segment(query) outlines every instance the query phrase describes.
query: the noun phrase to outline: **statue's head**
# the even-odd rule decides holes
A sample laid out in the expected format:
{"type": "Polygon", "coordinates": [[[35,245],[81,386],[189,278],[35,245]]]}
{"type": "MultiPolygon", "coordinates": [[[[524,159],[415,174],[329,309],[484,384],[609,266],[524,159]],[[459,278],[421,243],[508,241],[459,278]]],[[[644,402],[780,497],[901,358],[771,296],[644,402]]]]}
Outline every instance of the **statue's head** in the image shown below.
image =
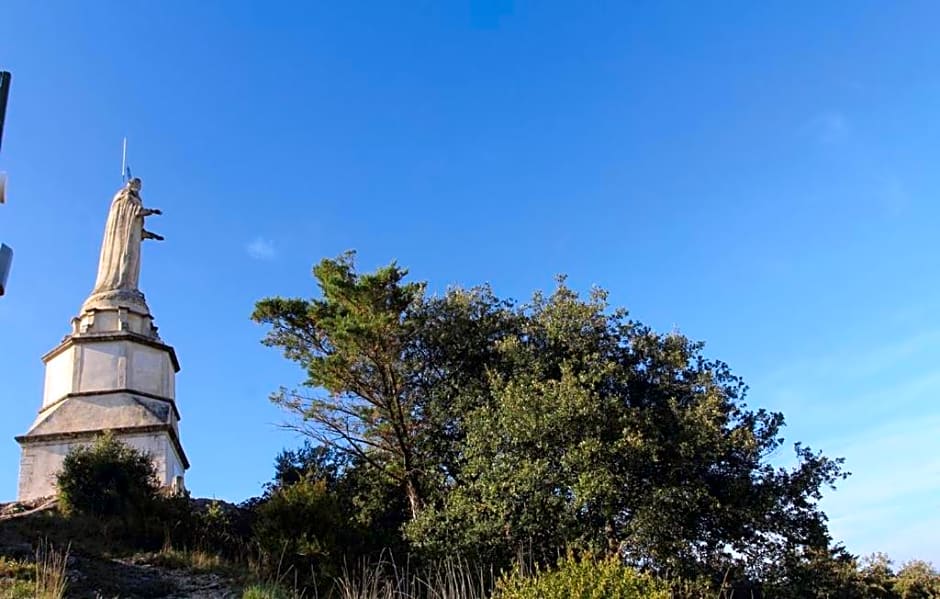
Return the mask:
{"type": "Polygon", "coordinates": [[[128,186],[131,190],[136,192],[140,190],[142,183],[140,178],[135,177],[128,182],[128,186]]]}

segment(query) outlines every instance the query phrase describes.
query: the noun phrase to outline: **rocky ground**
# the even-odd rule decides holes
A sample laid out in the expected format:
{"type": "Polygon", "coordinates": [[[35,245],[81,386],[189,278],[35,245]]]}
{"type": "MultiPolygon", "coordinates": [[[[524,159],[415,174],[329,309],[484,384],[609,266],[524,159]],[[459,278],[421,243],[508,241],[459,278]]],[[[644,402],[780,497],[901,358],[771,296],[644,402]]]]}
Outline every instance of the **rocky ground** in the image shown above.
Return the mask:
{"type": "Polygon", "coordinates": [[[167,568],[129,560],[106,560],[90,558],[86,556],[77,556],[69,568],[69,597],[145,599],[167,598],[218,599],[236,598],[241,596],[240,588],[232,581],[216,573],[198,573],[185,570],[167,568]]]}
{"type": "MultiPolygon", "coordinates": [[[[237,583],[220,572],[197,572],[184,568],[172,568],[150,562],[154,554],[143,553],[132,557],[107,557],[89,549],[86,543],[69,544],[65,540],[76,535],[72,531],[58,535],[54,529],[55,501],[40,500],[31,503],[0,504],[0,557],[16,563],[33,562],[36,558],[36,545],[40,538],[48,540],[58,552],[68,549],[67,575],[68,581],[67,597],[97,599],[151,599],[164,598],[221,599],[241,597],[241,589],[237,583]]],[[[7,597],[5,589],[10,587],[12,580],[4,581],[0,571],[0,597],[7,597]]]]}

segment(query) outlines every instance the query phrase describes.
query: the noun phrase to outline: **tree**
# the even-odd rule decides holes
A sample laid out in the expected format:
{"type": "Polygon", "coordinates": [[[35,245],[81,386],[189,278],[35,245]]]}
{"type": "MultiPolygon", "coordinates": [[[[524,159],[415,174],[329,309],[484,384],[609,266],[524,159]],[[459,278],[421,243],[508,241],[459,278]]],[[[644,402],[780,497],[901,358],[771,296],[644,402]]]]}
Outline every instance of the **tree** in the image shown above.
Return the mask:
{"type": "Polygon", "coordinates": [[[282,389],[272,400],[301,418],[295,427],[328,447],[347,453],[368,464],[404,489],[413,515],[417,515],[424,503],[419,466],[413,441],[417,431],[414,409],[408,387],[412,366],[405,360],[405,348],[415,333],[406,312],[423,296],[424,285],[401,283],[407,272],[393,264],[366,275],[358,275],[354,270],[352,252],[333,260],[324,259],[313,269],[323,297],[315,300],[270,298],[259,301],[252,316],[254,321],[272,326],[264,344],[282,348],[286,357],[301,364],[307,371],[306,387],[325,389],[325,394],[305,396],[282,389]]]}
{"type": "Polygon", "coordinates": [[[351,253],[334,260],[323,260],[314,270],[323,297],[311,300],[269,298],[258,303],[253,318],[271,327],[265,341],[305,368],[309,395],[283,391],[274,399],[298,417],[292,425],[335,451],[350,455],[362,472],[371,472],[397,489],[408,502],[410,515],[405,532],[413,547],[431,556],[455,552],[503,565],[521,551],[548,563],[567,544],[591,549],[597,555],[620,555],[635,565],[672,575],[721,575],[731,568],[753,578],[780,576],[771,567],[789,558],[795,565],[812,552],[830,551],[826,518],[816,505],[822,491],[844,476],[840,462],[796,444],[796,466],[789,469],[771,467],[766,459],[782,446],[783,415],[746,406],[747,386],[724,363],[704,357],[702,344],[677,333],[659,334],[608,305],[606,293],[597,289],[584,299],[560,281],[552,295],[537,294],[525,305],[497,298],[489,288],[453,289],[440,296],[426,297],[423,284],[404,283],[405,272],[393,264],[370,274],[356,274],[351,253]]]}
{"type": "Polygon", "coordinates": [[[866,588],[865,596],[877,599],[893,599],[897,596],[894,590],[895,575],[892,569],[892,562],[885,553],[874,553],[861,560],[860,574],[866,588]]]}
{"type": "Polygon", "coordinates": [[[267,485],[268,495],[278,489],[306,480],[311,481],[323,481],[329,489],[333,489],[337,486],[349,464],[349,456],[338,452],[331,447],[311,445],[308,438],[300,449],[283,451],[275,458],[275,476],[273,481],[267,485]]]}
{"type": "Polygon", "coordinates": [[[701,345],[678,334],[659,335],[640,323],[628,320],[625,310],[609,311],[604,291],[596,290],[584,301],[561,281],[551,297],[538,295],[521,310],[525,323],[520,334],[499,342],[500,359],[510,367],[489,372],[492,397],[464,416],[463,479],[449,488],[444,501],[408,527],[412,541],[433,551],[457,550],[499,562],[519,552],[547,562],[562,547],[573,544],[603,553],[619,553],[634,563],[667,574],[691,576],[720,573],[739,561],[756,571],[791,545],[826,549],[829,541],[824,515],[815,504],[823,488],[842,477],[840,463],[796,445],[798,464],[793,470],[775,469],[764,461],[781,446],[782,414],[746,409],[746,386],[725,364],[704,358],[701,345]]]}
{"type": "Polygon", "coordinates": [[[271,327],[263,343],[283,350],[285,355],[306,369],[308,394],[283,389],[271,399],[297,417],[288,426],[312,438],[329,450],[350,455],[362,470],[370,468],[375,475],[401,488],[408,499],[411,517],[415,519],[439,487],[459,477],[461,445],[464,433],[461,417],[487,395],[487,371],[498,366],[497,341],[511,334],[515,316],[507,303],[496,299],[488,287],[450,290],[441,297],[425,298],[423,283],[404,283],[406,271],[393,264],[366,275],[355,273],[353,252],[336,258],[323,260],[313,270],[323,297],[311,300],[270,298],[258,301],[252,319],[271,327]]]}
{"type": "Polygon", "coordinates": [[[859,571],[856,559],[840,545],[829,548],[824,547],[791,545],[777,552],[777,560],[762,573],[762,585],[764,596],[776,599],[866,599],[877,596],[870,593],[870,589],[859,571]]]}
{"type": "Polygon", "coordinates": [[[918,560],[913,560],[904,564],[898,572],[895,581],[895,589],[901,599],[935,599],[940,597],[940,575],[929,562],[918,560]]]}

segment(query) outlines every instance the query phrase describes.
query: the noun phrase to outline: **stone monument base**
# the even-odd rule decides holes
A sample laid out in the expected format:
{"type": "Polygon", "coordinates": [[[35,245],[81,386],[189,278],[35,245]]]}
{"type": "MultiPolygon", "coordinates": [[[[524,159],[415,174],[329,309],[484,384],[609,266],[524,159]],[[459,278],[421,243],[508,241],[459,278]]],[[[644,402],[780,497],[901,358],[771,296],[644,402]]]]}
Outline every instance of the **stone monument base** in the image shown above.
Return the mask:
{"type": "MultiPolygon", "coordinates": [[[[22,447],[18,491],[18,501],[25,502],[57,494],[55,480],[62,467],[65,456],[76,446],[92,444],[102,431],[89,431],[43,435],[21,436],[16,438],[22,447]]],[[[122,442],[151,456],[157,475],[157,481],[161,486],[182,491],[184,470],[188,466],[176,435],[165,426],[142,426],[111,430],[113,434],[122,442]]]]}
{"type": "Polygon", "coordinates": [[[16,438],[22,449],[18,493],[18,501],[25,501],[56,494],[55,479],[68,452],[76,446],[89,444],[107,430],[117,439],[150,455],[157,471],[157,482],[162,486],[181,490],[185,471],[189,464],[179,440],[178,426],[180,415],[175,402],[175,376],[179,366],[174,350],[160,339],[142,294],[100,294],[92,296],[72,323],[72,331],[58,346],[43,357],[46,372],[43,401],[37,417],[27,433],[16,438]]]}

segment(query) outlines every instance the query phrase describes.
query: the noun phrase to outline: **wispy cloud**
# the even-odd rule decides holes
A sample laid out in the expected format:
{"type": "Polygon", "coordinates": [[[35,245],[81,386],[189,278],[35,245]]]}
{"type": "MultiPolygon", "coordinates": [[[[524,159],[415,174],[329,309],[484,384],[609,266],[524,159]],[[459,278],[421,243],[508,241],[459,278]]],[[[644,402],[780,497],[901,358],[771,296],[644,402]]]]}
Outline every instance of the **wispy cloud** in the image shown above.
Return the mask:
{"type": "Polygon", "coordinates": [[[264,238],[258,237],[247,244],[246,249],[249,256],[257,260],[270,260],[276,257],[276,250],[273,242],[264,238]]]}
{"type": "Polygon", "coordinates": [[[874,376],[884,372],[896,370],[897,366],[915,357],[940,346],[940,328],[923,328],[908,335],[885,340],[879,344],[866,347],[844,346],[788,363],[767,375],[765,382],[770,389],[790,381],[800,379],[805,381],[808,376],[817,379],[831,379],[833,373],[838,372],[841,379],[861,379],[874,376]]]}
{"type": "Polygon", "coordinates": [[[935,434],[940,426],[940,416],[914,412],[903,415],[886,425],[856,435],[848,444],[833,446],[831,454],[845,456],[847,468],[854,474],[841,484],[837,492],[828,494],[822,505],[832,518],[831,527],[835,537],[845,541],[850,549],[862,553],[884,550],[901,560],[918,557],[936,561],[940,554],[940,546],[936,539],[915,542],[917,530],[924,531],[929,518],[936,521],[938,481],[940,474],[940,438],[935,434]]]}
{"type": "Polygon", "coordinates": [[[940,329],[924,325],[919,331],[915,326],[891,339],[882,333],[872,345],[846,344],[788,364],[759,383],[756,388],[772,389],[768,394],[790,419],[793,438],[808,442],[814,449],[822,449],[826,455],[843,457],[852,476],[838,484],[838,491],[826,493],[822,506],[831,519],[830,528],[835,539],[845,542],[850,551],[864,554],[883,550],[899,561],[917,557],[940,562],[940,539],[922,534],[938,521],[940,482],[940,414],[934,401],[940,394],[940,370],[935,366],[940,345],[940,329]]]}
{"type": "Polygon", "coordinates": [[[820,113],[808,121],[805,128],[816,140],[819,143],[828,145],[838,143],[846,139],[851,131],[851,127],[849,122],[845,115],[837,111],[820,113]]]}

